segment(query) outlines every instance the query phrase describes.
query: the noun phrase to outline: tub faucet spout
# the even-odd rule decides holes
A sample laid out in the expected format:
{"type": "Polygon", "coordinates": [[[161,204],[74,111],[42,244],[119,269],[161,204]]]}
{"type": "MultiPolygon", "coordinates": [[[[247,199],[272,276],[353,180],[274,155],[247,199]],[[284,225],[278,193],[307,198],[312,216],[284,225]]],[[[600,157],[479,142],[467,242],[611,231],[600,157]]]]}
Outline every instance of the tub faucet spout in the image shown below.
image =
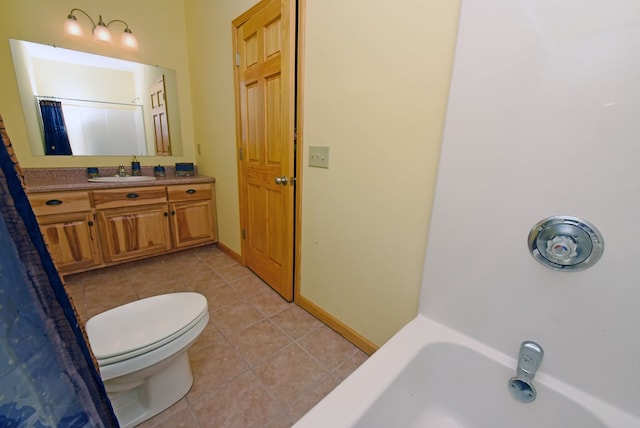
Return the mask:
{"type": "Polygon", "coordinates": [[[542,347],[536,343],[531,341],[526,341],[521,344],[518,361],[517,376],[522,379],[532,381],[541,363],[544,353],[542,347]]]}
{"type": "Polygon", "coordinates": [[[509,380],[508,384],[511,395],[517,400],[524,403],[529,403],[535,401],[537,394],[532,382],[541,363],[544,353],[542,347],[536,343],[531,341],[526,341],[521,344],[518,359],[517,374],[509,380]]]}

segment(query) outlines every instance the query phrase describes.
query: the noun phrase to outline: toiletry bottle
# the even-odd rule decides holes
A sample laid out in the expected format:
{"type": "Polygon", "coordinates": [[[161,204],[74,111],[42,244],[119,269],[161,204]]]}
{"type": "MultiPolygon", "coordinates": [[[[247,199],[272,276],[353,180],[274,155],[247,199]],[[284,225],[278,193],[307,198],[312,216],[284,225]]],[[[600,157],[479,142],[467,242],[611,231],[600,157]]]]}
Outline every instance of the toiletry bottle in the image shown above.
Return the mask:
{"type": "Polygon", "coordinates": [[[133,160],[131,163],[131,175],[134,176],[140,176],[141,174],[141,168],[139,160],[138,162],[136,156],[134,156],[133,160]]]}
{"type": "Polygon", "coordinates": [[[165,170],[164,166],[159,165],[154,167],[154,176],[157,177],[165,177],[165,170]]]}
{"type": "Polygon", "coordinates": [[[97,167],[88,167],[87,170],[87,174],[89,179],[98,177],[99,175],[99,171],[97,167]]]}

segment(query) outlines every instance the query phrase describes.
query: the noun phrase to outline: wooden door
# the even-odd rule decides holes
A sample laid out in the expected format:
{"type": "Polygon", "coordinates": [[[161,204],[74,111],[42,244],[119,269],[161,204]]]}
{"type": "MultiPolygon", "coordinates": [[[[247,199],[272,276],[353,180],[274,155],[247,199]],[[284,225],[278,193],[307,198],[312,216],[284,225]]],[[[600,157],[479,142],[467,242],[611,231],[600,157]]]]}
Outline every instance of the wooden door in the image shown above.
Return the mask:
{"type": "Polygon", "coordinates": [[[296,25],[295,0],[263,0],[233,22],[234,32],[237,126],[243,255],[246,265],[289,302],[293,297],[295,158],[295,33],[296,25]]]}
{"type": "Polygon", "coordinates": [[[153,120],[156,155],[171,155],[171,145],[166,101],[164,75],[162,75],[149,89],[151,101],[151,112],[153,120]]]}

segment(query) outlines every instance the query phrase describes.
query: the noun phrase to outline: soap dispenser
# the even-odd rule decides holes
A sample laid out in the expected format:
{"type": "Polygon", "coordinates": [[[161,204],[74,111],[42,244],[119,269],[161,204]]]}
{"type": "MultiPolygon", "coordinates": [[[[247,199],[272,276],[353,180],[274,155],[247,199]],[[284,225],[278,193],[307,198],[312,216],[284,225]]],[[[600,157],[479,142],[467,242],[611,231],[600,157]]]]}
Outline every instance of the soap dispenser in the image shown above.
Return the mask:
{"type": "Polygon", "coordinates": [[[140,176],[141,174],[141,168],[139,160],[138,162],[136,156],[135,157],[134,155],[133,160],[131,163],[131,175],[134,176],[140,176]]]}

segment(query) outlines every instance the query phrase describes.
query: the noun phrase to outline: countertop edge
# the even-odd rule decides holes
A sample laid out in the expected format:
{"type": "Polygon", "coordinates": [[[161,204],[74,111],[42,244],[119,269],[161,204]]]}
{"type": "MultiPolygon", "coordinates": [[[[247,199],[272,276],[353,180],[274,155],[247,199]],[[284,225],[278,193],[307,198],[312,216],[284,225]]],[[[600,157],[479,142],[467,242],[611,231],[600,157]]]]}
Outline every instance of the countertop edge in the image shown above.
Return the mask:
{"type": "Polygon", "coordinates": [[[186,184],[209,183],[216,183],[214,178],[202,175],[187,177],[159,177],[154,180],[127,182],[119,182],[103,183],[83,181],[74,181],[53,183],[37,182],[30,182],[26,179],[26,190],[28,194],[79,190],[94,190],[118,188],[141,187],[145,187],[186,184]]]}

